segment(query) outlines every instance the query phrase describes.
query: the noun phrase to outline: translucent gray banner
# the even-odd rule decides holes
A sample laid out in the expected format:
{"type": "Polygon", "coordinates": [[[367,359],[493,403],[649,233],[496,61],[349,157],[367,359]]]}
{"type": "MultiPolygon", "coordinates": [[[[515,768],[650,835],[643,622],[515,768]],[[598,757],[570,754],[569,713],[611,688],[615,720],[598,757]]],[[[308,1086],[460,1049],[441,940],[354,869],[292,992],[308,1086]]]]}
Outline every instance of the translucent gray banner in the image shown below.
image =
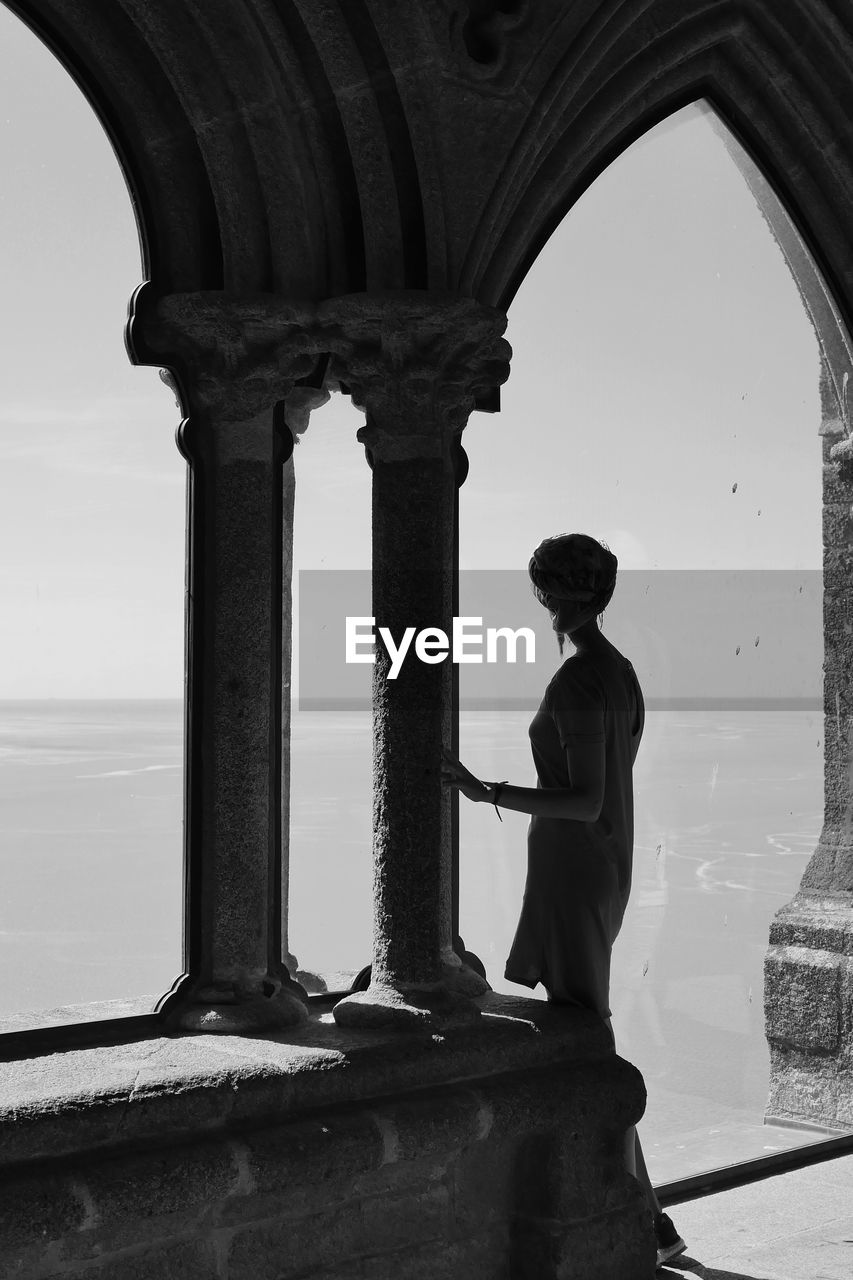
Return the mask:
{"type": "MultiPolygon", "coordinates": [[[[822,572],[817,570],[622,570],[603,620],[604,633],[634,664],[649,708],[820,708],[822,704],[822,572]]],[[[459,651],[460,707],[470,709],[535,708],[561,659],[549,614],[533,595],[526,570],[460,570],[458,618],[465,618],[465,646],[459,651]],[[490,654],[489,631],[519,632],[513,662],[507,636],[495,636],[490,654]]],[[[370,656],[371,574],[369,570],[307,570],[298,572],[298,705],[301,710],[362,709],[370,705],[372,664],[354,658],[370,656]]],[[[413,634],[404,653],[402,636],[391,636],[393,649],[399,652],[398,666],[441,651],[436,637],[413,634]]],[[[575,652],[567,639],[563,658],[575,652]]]]}

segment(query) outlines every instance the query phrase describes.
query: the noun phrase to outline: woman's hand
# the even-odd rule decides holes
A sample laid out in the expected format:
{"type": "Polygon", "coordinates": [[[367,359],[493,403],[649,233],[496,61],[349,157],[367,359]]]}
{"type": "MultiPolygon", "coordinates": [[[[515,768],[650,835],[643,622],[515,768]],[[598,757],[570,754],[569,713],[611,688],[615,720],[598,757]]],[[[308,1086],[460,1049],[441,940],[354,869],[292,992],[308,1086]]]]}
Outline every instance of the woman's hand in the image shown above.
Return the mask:
{"type": "Polygon", "coordinates": [[[441,779],[443,784],[456,787],[469,799],[473,801],[482,802],[489,799],[490,788],[483,782],[478,779],[455,757],[446,748],[442,748],[442,760],[441,779]]]}

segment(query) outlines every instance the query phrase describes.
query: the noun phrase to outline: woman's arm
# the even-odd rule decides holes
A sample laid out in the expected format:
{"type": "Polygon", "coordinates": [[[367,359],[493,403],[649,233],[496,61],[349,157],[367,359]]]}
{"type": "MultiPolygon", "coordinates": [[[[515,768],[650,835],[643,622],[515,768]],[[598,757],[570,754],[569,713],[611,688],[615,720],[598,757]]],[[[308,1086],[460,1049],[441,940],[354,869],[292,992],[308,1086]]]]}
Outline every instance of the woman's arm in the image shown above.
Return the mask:
{"type": "MultiPolygon", "coordinates": [[[[604,742],[594,742],[567,749],[570,778],[577,781],[568,788],[528,788],[505,783],[500,787],[499,806],[531,815],[588,822],[596,822],[600,814],[604,790],[604,742]]],[[[494,803],[496,783],[481,782],[457,759],[444,748],[441,779],[446,785],[457,786],[466,797],[476,802],[494,803]]]]}
{"type": "MultiPolygon", "coordinates": [[[[601,802],[589,793],[573,788],[530,788],[505,783],[500,788],[499,807],[527,814],[551,818],[569,819],[585,822],[596,822],[600,814],[601,802]]],[[[488,786],[487,799],[493,803],[495,783],[488,786]]]]}

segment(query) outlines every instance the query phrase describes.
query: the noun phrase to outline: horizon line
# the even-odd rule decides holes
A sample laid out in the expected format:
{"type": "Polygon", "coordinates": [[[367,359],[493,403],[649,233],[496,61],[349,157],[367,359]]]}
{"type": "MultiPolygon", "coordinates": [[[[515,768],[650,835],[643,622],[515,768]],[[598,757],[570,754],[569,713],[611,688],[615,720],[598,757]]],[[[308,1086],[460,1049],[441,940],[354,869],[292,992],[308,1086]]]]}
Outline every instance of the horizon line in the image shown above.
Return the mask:
{"type": "MultiPolygon", "coordinates": [[[[824,710],[824,700],[819,697],[780,696],[776,697],[700,696],[675,695],[666,697],[649,695],[643,699],[646,710],[751,710],[824,710]]],[[[94,703],[155,703],[183,704],[183,697],[159,695],[138,696],[67,697],[61,696],[0,698],[0,706],[29,705],[36,703],[60,703],[82,705],[94,703]]],[[[537,710],[542,698],[537,695],[528,697],[484,698],[480,697],[460,698],[459,710],[537,710]]],[[[373,704],[371,698],[297,698],[291,698],[291,710],[303,711],[338,710],[345,711],[371,710],[373,704]]]]}
{"type": "MultiPolygon", "coordinates": [[[[674,696],[662,697],[648,696],[643,700],[647,710],[824,710],[824,699],[816,697],[739,697],[735,696],[705,697],[674,696]]],[[[301,711],[357,711],[370,710],[373,704],[370,698],[314,698],[292,699],[291,707],[301,711]]],[[[472,698],[460,698],[459,711],[470,710],[537,710],[542,697],[514,698],[472,698]]]]}

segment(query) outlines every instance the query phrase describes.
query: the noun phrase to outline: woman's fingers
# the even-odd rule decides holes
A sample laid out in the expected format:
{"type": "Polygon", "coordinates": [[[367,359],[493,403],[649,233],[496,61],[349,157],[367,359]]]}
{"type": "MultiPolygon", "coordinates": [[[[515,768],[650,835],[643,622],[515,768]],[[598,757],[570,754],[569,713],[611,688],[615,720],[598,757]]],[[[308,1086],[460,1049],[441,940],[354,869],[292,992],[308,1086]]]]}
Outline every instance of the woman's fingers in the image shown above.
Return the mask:
{"type": "Polygon", "coordinates": [[[440,774],[441,780],[449,785],[460,787],[476,788],[479,784],[467,768],[443,746],[442,748],[442,762],[440,774]]]}

